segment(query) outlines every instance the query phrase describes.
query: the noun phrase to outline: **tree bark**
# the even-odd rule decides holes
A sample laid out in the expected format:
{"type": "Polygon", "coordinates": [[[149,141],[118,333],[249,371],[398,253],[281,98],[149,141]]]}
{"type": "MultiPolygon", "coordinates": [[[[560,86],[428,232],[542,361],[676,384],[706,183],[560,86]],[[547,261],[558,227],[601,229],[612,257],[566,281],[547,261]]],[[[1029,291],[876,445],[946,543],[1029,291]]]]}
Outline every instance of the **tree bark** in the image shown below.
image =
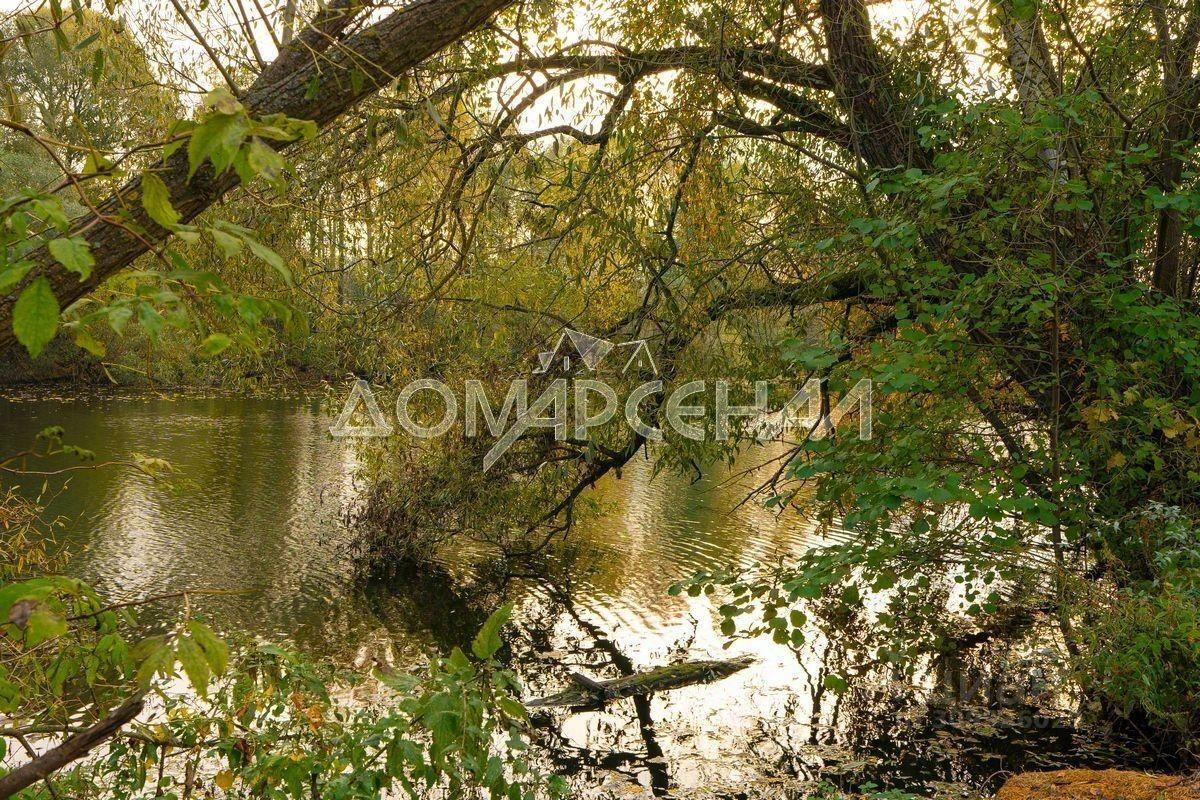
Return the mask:
{"type": "Polygon", "coordinates": [[[821,0],[820,9],[824,25],[828,61],[838,101],[849,117],[857,153],[870,166],[881,169],[913,165],[924,166],[926,156],[919,148],[909,122],[898,114],[903,107],[894,94],[890,71],[875,43],[865,0],[821,0]]]}

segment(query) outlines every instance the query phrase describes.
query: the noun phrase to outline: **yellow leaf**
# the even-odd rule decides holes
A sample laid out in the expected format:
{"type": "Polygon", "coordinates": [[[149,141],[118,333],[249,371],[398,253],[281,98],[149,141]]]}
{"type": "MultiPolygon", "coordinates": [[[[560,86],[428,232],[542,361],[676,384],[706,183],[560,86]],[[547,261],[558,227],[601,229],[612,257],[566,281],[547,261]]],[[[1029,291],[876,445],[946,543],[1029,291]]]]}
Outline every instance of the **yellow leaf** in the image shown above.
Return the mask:
{"type": "Polygon", "coordinates": [[[315,733],[321,727],[324,722],[324,711],[319,705],[315,704],[306,709],[305,714],[308,720],[309,727],[315,733]]]}
{"type": "Polygon", "coordinates": [[[234,774],[230,771],[226,770],[216,774],[213,779],[215,784],[224,791],[228,791],[234,782],[234,774]]]}
{"type": "Polygon", "coordinates": [[[1081,413],[1081,417],[1090,428],[1106,421],[1116,420],[1118,416],[1116,412],[1102,403],[1096,403],[1084,409],[1081,413]]]}
{"type": "Polygon", "coordinates": [[[1107,464],[1108,468],[1119,468],[1125,465],[1127,460],[1123,453],[1118,452],[1114,454],[1108,459],[1107,464]]]}
{"type": "Polygon", "coordinates": [[[1164,436],[1168,439],[1172,439],[1180,434],[1188,431],[1192,428],[1192,424],[1188,421],[1180,421],[1174,420],[1162,429],[1164,436]]]}

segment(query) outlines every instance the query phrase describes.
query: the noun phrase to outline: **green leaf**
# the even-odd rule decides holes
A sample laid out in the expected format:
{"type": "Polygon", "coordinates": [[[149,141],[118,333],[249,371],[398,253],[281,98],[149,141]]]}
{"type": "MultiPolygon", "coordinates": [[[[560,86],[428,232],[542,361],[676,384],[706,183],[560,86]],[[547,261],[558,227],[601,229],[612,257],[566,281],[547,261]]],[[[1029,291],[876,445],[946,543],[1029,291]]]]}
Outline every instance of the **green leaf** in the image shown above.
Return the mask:
{"type": "Polygon", "coordinates": [[[28,261],[19,261],[11,265],[0,271],[0,291],[6,291],[19,283],[28,273],[33,267],[35,263],[28,261]]]}
{"type": "Polygon", "coordinates": [[[109,309],[107,313],[108,322],[113,331],[118,335],[122,335],[125,326],[132,317],[133,313],[131,309],[125,306],[120,306],[109,309]]]}
{"type": "Polygon", "coordinates": [[[56,587],[53,580],[42,578],[15,584],[8,584],[0,588],[0,625],[14,622],[11,612],[14,605],[23,600],[40,601],[51,595],[55,591],[56,587]]]}
{"type": "Polygon", "coordinates": [[[151,305],[147,302],[143,301],[138,303],[138,321],[152,339],[156,339],[161,332],[165,321],[161,314],[151,305]]]}
{"type": "Polygon", "coordinates": [[[164,228],[170,229],[179,223],[180,216],[171,204],[168,190],[164,182],[152,173],[148,172],[143,174],[141,183],[142,189],[142,205],[146,212],[156,223],[164,228]]]}
{"type": "Polygon", "coordinates": [[[460,647],[454,647],[447,658],[445,663],[452,668],[453,671],[463,673],[474,672],[470,661],[460,647]]]}
{"type": "Polygon", "coordinates": [[[248,131],[249,123],[243,114],[217,114],[210,117],[192,131],[188,144],[189,168],[189,179],[206,160],[210,160],[215,171],[219,174],[224,172],[232,163],[248,131]]]}
{"type": "Polygon", "coordinates": [[[528,713],[524,706],[514,698],[508,695],[501,695],[497,701],[502,711],[511,718],[520,720],[527,719],[528,713]]]}
{"type": "Polygon", "coordinates": [[[204,339],[199,348],[199,350],[203,355],[211,357],[217,355],[225,350],[232,344],[232,340],[228,335],[220,333],[213,333],[204,339]]]}
{"type": "Polygon", "coordinates": [[[252,141],[247,154],[247,164],[253,172],[270,180],[277,179],[284,169],[284,159],[279,153],[256,137],[252,141]]]}
{"type": "Polygon", "coordinates": [[[74,332],[74,340],[76,345],[98,358],[102,358],[106,353],[106,349],[103,343],[97,340],[86,327],[78,326],[74,332]]]}
{"type": "Polygon", "coordinates": [[[213,673],[219,676],[224,674],[228,665],[228,646],[206,625],[198,621],[193,620],[188,623],[188,629],[192,637],[200,647],[213,673]]]}
{"type": "Polygon", "coordinates": [[[1037,9],[1037,5],[1036,0],[1013,0],[1011,7],[1013,15],[1020,20],[1030,20],[1036,15],[1037,9]]]}
{"type": "Polygon", "coordinates": [[[86,239],[77,236],[75,237],[63,237],[52,240],[49,244],[49,250],[52,256],[67,269],[79,275],[81,280],[86,279],[91,273],[95,263],[86,239]]]}
{"type": "Polygon", "coordinates": [[[104,173],[112,170],[114,166],[112,162],[102,154],[95,151],[90,151],[85,159],[83,175],[92,175],[104,173]]]}
{"type": "Polygon", "coordinates": [[[58,197],[43,197],[35,199],[31,202],[31,207],[36,215],[59,230],[66,230],[69,225],[69,219],[58,197]]]}
{"type": "MultiPolygon", "coordinates": [[[[53,425],[42,429],[35,437],[39,440],[61,442],[62,437],[65,435],[65,431],[61,426],[53,425]]],[[[28,583],[34,583],[33,581],[28,583]]]]}
{"type": "Polygon", "coordinates": [[[840,676],[833,674],[829,674],[825,676],[823,683],[825,687],[839,694],[844,693],[849,687],[848,682],[840,676]]]}
{"type": "Polygon", "coordinates": [[[156,634],[147,637],[137,642],[131,649],[130,654],[134,659],[140,662],[146,660],[166,646],[168,639],[166,635],[162,634],[156,634]]]}
{"type": "Polygon", "coordinates": [[[503,645],[499,635],[500,630],[510,617],[514,606],[509,603],[502,606],[486,620],[472,643],[472,649],[476,657],[482,660],[490,659],[503,645]]]}
{"type": "Polygon", "coordinates": [[[165,165],[171,156],[186,142],[190,142],[190,135],[185,137],[179,138],[182,134],[188,134],[196,128],[196,123],[191,120],[176,120],[169,128],[169,138],[162,150],[162,163],[165,165]]]}
{"type": "Polygon", "coordinates": [[[291,272],[284,263],[282,258],[273,250],[250,236],[244,237],[244,242],[257,257],[267,263],[277,271],[289,288],[293,286],[293,278],[291,272]]]}
{"type": "Polygon", "coordinates": [[[44,606],[38,606],[30,615],[26,623],[25,636],[25,642],[28,647],[33,647],[43,642],[67,634],[68,624],[65,618],[44,606]]]}
{"type": "Polygon", "coordinates": [[[406,673],[387,673],[377,670],[374,674],[377,679],[386,686],[395,690],[403,694],[411,694],[420,684],[420,679],[416,676],[406,673]]]}
{"type": "Polygon", "coordinates": [[[170,672],[174,662],[175,655],[168,646],[165,636],[153,636],[139,643],[134,649],[133,656],[142,659],[135,676],[138,685],[143,688],[148,688],[155,674],[170,672]]]}
{"type": "Polygon", "coordinates": [[[36,358],[53,338],[57,331],[59,320],[59,305],[45,276],[41,276],[23,290],[13,309],[13,330],[17,339],[27,350],[32,358],[36,358]]]}
{"type": "Polygon", "coordinates": [[[219,229],[214,227],[208,229],[214,241],[224,258],[230,258],[237,255],[241,251],[243,244],[242,239],[219,229]]]}
{"type": "Polygon", "coordinates": [[[206,94],[204,100],[204,106],[222,115],[233,115],[243,110],[243,106],[229,89],[224,87],[216,87],[206,94]]]}
{"type": "Polygon", "coordinates": [[[180,637],[177,647],[176,653],[185,673],[192,685],[202,697],[206,695],[211,673],[210,666],[203,650],[191,636],[180,637]]]}
{"type": "MultiPolygon", "coordinates": [[[[22,693],[19,685],[11,682],[0,676],[0,711],[10,714],[14,712],[20,707],[22,699],[22,693]]],[[[6,751],[6,746],[4,741],[0,739],[0,759],[4,758],[6,751]]]]}

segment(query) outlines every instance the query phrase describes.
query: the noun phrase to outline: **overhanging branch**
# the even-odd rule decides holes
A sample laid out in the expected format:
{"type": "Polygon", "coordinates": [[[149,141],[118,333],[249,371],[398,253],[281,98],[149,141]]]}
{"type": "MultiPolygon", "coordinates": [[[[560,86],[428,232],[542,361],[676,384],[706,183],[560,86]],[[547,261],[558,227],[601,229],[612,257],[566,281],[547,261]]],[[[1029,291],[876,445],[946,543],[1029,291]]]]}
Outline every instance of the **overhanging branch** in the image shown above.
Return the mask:
{"type": "MultiPolygon", "coordinates": [[[[406,71],[481,25],[512,0],[431,0],[413,4],[344,39],[337,38],[357,17],[355,0],[334,1],[297,40],[288,46],[248,91],[243,101],[253,116],[281,114],[325,125],[406,71]]],[[[154,223],[142,208],[140,179],[133,179],[97,207],[95,211],[72,221],[71,234],[86,238],[96,262],[91,274],[85,281],[55,262],[44,245],[28,256],[35,265],[22,283],[0,299],[0,352],[9,349],[15,342],[12,326],[13,306],[24,287],[41,275],[47,276],[61,307],[83,298],[109,277],[129,265],[133,260],[169,239],[172,234],[154,223]]],[[[181,148],[156,174],[167,186],[172,204],[184,223],[192,220],[238,184],[238,178],[232,170],[217,176],[207,164],[189,179],[188,155],[181,148]]]]}

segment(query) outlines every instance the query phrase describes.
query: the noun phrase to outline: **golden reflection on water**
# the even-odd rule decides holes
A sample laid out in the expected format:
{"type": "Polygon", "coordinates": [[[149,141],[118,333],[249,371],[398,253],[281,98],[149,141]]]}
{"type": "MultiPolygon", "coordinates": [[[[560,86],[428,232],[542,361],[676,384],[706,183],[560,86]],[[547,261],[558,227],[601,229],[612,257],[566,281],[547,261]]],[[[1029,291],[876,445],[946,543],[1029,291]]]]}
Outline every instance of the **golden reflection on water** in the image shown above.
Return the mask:
{"type": "MultiPolygon", "coordinates": [[[[497,597],[473,589],[474,565],[451,560],[440,568],[413,568],[385,584],[362,584],[348,553],[353,536],[343,523],[344,513],[359,498],[354,450],[327,434],[331,416],[313,399],[259,399],[126,393],[57,398],[0,399],[0,454],[22,450],[43,426],[62,425],[68,442],[96,451],[101,460],[141,453],[173,462],[177,487],[170,489],[131,469],[76,472],[67,491],[57,494],[49,510],[67,520],[60,537],[73,553],[70,570],[120,601],[188,589],[245,589],[237,598],[195,599],[195,607],[226,633],[282,640],[310,653],[364,665],[377,661],[416,665],[433,651],[469,641],[497,597]]],[[[593,490],[603,513],[580,522],[556,566],[558,574],[509,586],[518,607],[512,645],[513,664],[533,697],[565,688],[574,669],[602,678],[682,660],[753,655],[754,666],[716,683],[661,693],[644,702],[621,701],[600,712],[555,712],[546,730],[555,732],[557,765],[590,790],[612,783],[616,795],[650,786],[660,793],[691,788],[744,790],[752,784],[774,798],[778,780],[811,777],[814,763],[847,756],[835,746],[838,706],[821,688],[821,666],[829,643],[818,637],[799,655],[762,637],[728,644],[718,630],[718,598],[667,595],[667,586],[697,570],[747,566],[795,556],[820,541],[824,532],[795,512],[778,514],[743,499],[765,474],[746,470],[778,454],[761,448],[695,482],[675,474],[654,474],[651,461],[640,458],[593,490]]],[[[165,604],[149,613],[165,623],[177,612],[165,604]]],[[[41,480],[25,482],[30,493],[40,491],[41,480]]]]}

